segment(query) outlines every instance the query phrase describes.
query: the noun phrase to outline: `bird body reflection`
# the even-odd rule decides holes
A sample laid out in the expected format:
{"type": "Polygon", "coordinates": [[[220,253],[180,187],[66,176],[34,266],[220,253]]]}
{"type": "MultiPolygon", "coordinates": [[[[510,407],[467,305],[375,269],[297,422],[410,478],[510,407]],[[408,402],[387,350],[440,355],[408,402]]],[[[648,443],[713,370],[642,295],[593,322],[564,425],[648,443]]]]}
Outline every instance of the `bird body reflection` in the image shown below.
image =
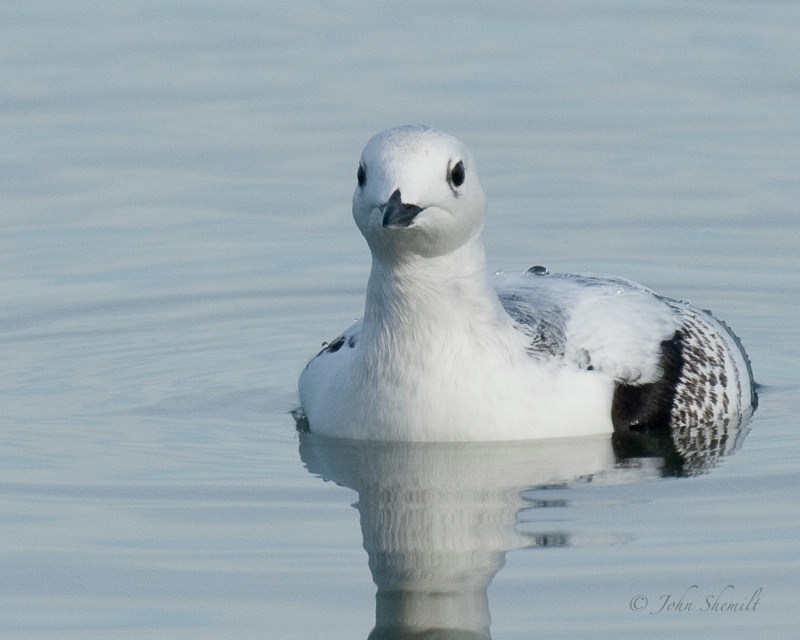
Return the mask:
{"type": "Polygon", "coordinates": [[[690,476],[706,472],[740,445],[745,433],[739,424],[709,425],[703,433],[660,432],[629,442],[605,435],[533,441],[465,443],[401,443],[346,440],[300,432],[300,456],[310,472],[356,491],[363,541],[373,579],[377,587],[375,625],[369,640],[440,638],[470,640],[490,638],[490,619],[487,589],[509,551],[522,548],[608,542],[574,538],[565,521],[562,529],[523,533],[517,525],[523,510],[567,505],[567,501],[532,501],[529,490],[585,484],[615,484],[651,480],[666,475],[690,476]]]}
{"type": "Polygon", "coordinates": [[[546,537],[517,532],[517,514],[530,505],[521,494],[528,488],[616,477],[620,475],[658,477],[658,469],[652,465],[619,467],[609,436],[502,443],[393,443],[341,440],[302,432],[299,453],[310,472],[357,491],[363,542],[377,591],[375,627],[369,638],[491,638],[487,587],[504,562],[505,554],[511,550],[545,544],[569,544],[569,532],[549,532],[546,537]]]}

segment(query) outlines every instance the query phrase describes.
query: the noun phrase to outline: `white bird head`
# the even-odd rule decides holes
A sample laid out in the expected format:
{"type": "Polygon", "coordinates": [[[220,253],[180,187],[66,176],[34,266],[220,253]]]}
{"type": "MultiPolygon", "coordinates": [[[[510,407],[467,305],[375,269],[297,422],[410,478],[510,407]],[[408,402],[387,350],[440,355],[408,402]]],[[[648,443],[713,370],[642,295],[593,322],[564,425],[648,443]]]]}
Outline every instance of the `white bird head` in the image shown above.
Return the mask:
{"type": "Polygon", "coordinates": [[[474,160],[465,145],[455,138],[443,132],[422,126],[404,126],[383,131],[370,139],[362,153],[357,173],[357,184],[353,198],[353,217],[375,256],[388,261],[400,260],[409,255],[432,257],[447,254],[461,247],[480,232],[486,211],[486,197],[480,184],[474,160]]]}

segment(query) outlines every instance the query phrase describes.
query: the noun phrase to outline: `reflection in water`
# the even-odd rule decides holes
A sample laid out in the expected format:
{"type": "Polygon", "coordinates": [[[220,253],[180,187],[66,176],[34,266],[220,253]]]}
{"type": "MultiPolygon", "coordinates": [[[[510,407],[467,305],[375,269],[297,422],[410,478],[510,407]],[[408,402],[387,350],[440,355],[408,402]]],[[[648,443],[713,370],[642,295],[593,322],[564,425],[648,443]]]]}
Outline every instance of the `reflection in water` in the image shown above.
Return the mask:
{"type": "Polygon", "coordinates": [[[619,432],[612,435],[612,443],[618,462],[639,461],[644,458],[658,460],[662,476],[688,477],[703,474],[715,467],[721,457],[732,453],[741,446],[742,442],[748,431],[747,425],[752,414],[752,409],[748,413],[732,418],[726,418],[714,423],[699,426],[695,424],[690,426],[679,424],[668,430],[663,429],[619,432]]]}
{"type": "Polygon", "coordinates": [[[650,433],[518,442],[478,443],[397,443],[339,440],[301,432],[300,455],[310,472],[357,491],[363,542],[376,588],[376,625],[369,638],[491,638],[487,589],[509,550],[543,546],[570,546],[570,532],[558,530],[535,534],[520,533],[515,526],[522,510],[569,506],[566,500],[537,500],[532,489],[586,483],[634,482],[663,475],[694,475],[712,467],[720,455],[731,452],[740,440],[730,425],[725,429],[709,429],[707,433],[680,434],[674,439],[667,434],[650,433]]]}

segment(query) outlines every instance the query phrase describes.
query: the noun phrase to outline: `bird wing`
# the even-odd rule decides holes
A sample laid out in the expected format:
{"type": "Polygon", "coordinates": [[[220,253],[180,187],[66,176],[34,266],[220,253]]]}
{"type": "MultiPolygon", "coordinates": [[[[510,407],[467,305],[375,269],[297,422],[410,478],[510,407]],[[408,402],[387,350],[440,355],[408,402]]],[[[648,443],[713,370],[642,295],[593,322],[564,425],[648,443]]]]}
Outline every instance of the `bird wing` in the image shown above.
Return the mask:
{"type": "Polygon", "coordinates": [[[672,338],[680,325],[680,320],[673,308],[647,288],[626,280],[589,275],[549,274],[541,269],[521,274],[499,274],[495,283],[500,302],[522,332],[529,338],[529,352],[532,357],[543,360],[558,359],[571,366],[601,371],[617,380],[629,383],[642,384],[656,380],[661,374],[661,343],[672,338]]]}

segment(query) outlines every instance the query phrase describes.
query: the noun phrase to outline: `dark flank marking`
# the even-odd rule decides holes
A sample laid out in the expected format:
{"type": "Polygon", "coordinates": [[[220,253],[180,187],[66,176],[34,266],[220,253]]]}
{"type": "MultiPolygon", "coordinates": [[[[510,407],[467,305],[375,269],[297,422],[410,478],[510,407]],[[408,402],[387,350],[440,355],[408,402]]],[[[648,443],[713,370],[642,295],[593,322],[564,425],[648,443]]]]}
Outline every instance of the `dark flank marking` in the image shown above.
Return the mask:
{"type": "Polygon", "coordinates": [[[616,387],[612,404],[612,420],[615,432],[622,432],[669,429],[671,420],[671,413],[678,383],[684,366],[683,338],[680,332],[676,332],[672,339],[661,342],[661,362],[662,376],[655,382],[640,385],[620,383],[616,387]]]}
{"type": "MultiPolygon", "coordinates": [[[[345,335],[340,336],[330,343],[326,342],[322,342],[322,349],[313,357],[316,358],[326,353],[334,353],[340,350],[346,341],[348,347],[352,348],[356,345],[357,339],[357,334],[351,334],[348,339],[345,335]]],[[[306,369],[308,366],[309,362],[306,366],[306,369]]]]}
{"type": "Polygon", "coordinates": [[[345,339],[344,335],[339,337],[324,350],[330,353],[334,353],[338,351],[345,343],[345,339]]]}
{"type": "Polygon", "coordinates": [[[619,384],[615,391],[612,407],[612,418],[614,429],[612,436],[612,446],[618,460],[622,462],[631,459],[654,456],[662,459],[661,475],[679,477],[685,474],[685,460],[676,447],[671,434],[671,421],[677,386],[684,365],[683,338],[680,332],[676,332],[672,339],[661,343],[662,353],[661,357],[662,377],[655,382],[642,385],[619,384]]]}

